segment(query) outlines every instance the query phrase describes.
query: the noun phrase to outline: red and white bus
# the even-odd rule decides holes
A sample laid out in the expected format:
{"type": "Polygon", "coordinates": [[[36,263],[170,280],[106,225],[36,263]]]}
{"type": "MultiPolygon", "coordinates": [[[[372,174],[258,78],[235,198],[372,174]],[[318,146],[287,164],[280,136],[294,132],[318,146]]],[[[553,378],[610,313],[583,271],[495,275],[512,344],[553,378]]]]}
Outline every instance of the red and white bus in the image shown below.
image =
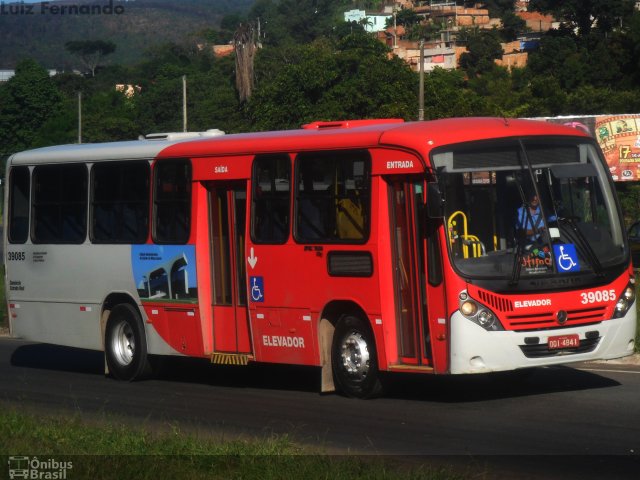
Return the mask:
{"type": "Polygon", "coordinates": [[[633,354],[636,325],[634,277],[619,206],[611,178],[595,141],[579,130],[543,122],[489,118],[468,118],[406,123],[394,119],[312,123],[294,131],[139,140],[104,144],[49,147],[15,154],[8,160],[5,220],[6,283],[11,334],[25,339],[104,351],[108,371],[117,378],[131,380],[148,373],[150,356],[179,355],[210,358],[213,363],[271,362],[321,367],[321,391],[339,390],[349,396],[366,397],[380,393],[380,372],[413,372],[417,374],[471,374],[618,357],[633,354]]]}

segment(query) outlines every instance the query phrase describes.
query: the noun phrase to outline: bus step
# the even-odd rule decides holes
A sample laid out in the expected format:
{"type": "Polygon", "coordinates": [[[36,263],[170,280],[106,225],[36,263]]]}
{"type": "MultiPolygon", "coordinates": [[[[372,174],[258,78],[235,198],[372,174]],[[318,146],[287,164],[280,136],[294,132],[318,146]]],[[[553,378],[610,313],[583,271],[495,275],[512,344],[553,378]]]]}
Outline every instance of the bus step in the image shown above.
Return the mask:
{"type": "Polygon", "coordinates": [[[247,354],[238,354],[216,353],[211,353],[211,363],[215,364],[232,365],[247,365],[252,356],[247,354]]]}
{"type": "Polygon", "coordinates": [[[389,365],[389,371],[394,371],[415,372],[433,372],[434,368],[432,366],[422,365],[398,364],[393,365],[389,365]]]}

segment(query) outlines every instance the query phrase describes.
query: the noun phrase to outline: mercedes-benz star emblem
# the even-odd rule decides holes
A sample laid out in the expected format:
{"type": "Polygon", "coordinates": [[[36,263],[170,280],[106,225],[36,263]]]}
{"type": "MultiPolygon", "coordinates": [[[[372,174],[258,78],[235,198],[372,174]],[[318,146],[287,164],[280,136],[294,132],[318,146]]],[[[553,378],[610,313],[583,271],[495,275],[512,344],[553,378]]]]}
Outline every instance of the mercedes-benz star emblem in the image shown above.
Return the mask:
{"type": "Polygon", "coordinates": [[[567,319],[567,312],[563,310],[561,310],[557,312],[557,320],[560,325],[562,325],[566,323],[567,319]]]}

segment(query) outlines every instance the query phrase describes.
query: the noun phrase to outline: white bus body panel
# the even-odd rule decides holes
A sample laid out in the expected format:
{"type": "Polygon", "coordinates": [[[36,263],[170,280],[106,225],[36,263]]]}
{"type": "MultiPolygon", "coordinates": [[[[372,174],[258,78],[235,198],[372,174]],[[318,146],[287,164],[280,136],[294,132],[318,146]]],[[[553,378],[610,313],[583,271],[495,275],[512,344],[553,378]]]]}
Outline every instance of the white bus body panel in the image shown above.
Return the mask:
{"type": "MultiPolygon", "coordinates": [[[[149,354],[180,355],[164,341],[147,321],[134,284],[131,261],[131,245],[103,245],[86,243],[78,245],[31,244],[29,239],[26,244],[9,244],[5,229],[4,241],[5,263],[5,278],[11,335],[29,340],[103,351],[103,341],[100,321],[104,301],[110,293],[125,293],[136,302],[144,323],[149,354]],[[19,252],[9,260],[8,252],[19,252]]],[[[170,145],[190,139],[186,138],[177,141],[149,140],[45,147],[15,154],[7,161],[7,177],[11,166],[32,166],[60,163],[92,163],[127,160],[153,160],[159,152],[170,145]]],[[[8,218],[9,189],[5,187],[5,218],[8,218]]]]}
{"type": "Polygon", "coordinates": [[[146,321],[145,312],[141,307],[133,280],[131,261],[131,245],[42,245],[25,244],[7,246],[10,252],[24,252],[24,261],[8,261],[6,278],[11,330],[12,336],[30,340],[75,347],[102,350],[103,343],[100,320],[104,300],[110,293],[124,293],[137,302],[145,327],[149,352],[156,354],[168,354],[177,353],[166,344],[146,321]]]}
{"type": "Polygon", "coordinates": [[[636,307],[635,302],[623,318],[608,320],[595,324],[547,330],[521,332],[511,331],[488,331],[467,319],[458,311],[451,316],[451,364],[450,373],[459,374],[482,373],[496,371],[503,371],[524,368],[601,359],[611,359],[631,355],[634,351],[634,340],[636,324],[636,307]],[[577,334],[581,340],[585,339],[586,332],[598,331],[601,338],[595,349],[590,352],[532,358],[526,357],[519,346],[525,344],[525,337],[538,337],[541,344],[546,344],[550,336],[577,334]]]}

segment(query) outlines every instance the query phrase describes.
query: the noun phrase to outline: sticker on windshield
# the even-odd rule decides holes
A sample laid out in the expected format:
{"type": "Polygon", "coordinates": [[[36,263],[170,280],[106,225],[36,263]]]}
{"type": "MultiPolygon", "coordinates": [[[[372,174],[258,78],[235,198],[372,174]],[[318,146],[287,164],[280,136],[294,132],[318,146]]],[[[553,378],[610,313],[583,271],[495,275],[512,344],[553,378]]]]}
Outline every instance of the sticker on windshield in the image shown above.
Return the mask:
{"type": "Polygon", "coordinates": [[[534,247],[521,257],[521,265],[528,274],[536,274],[547,273],[552,265],[550,250],[547,245],[538,247],[534,247]]]}
{"type": "Polygon", "coordinates": [[[578,257],[575,246],[572,244],[554,244],[553,248],[557,266],[560,272],[570,272],[579,271],[580,269],[578,261],[578,257]]]}

